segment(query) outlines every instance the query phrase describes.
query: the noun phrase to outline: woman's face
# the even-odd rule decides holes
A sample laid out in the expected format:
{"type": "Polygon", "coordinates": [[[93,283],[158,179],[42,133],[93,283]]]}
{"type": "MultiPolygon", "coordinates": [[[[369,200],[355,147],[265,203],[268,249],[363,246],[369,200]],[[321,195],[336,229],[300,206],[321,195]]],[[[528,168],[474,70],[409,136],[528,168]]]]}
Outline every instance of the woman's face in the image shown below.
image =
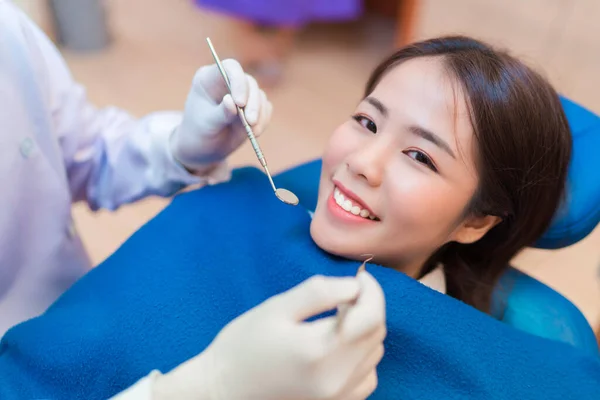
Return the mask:
{"type": "Polygon", "coordinates": [[[324,153],[318,203],[311,227],[311,236],[321,248],[333,254],[357,260],[364,253],[374,254],[377,263],[399,269],[412,276],[418,275],[423,264],[434,251],[449,241],[471,242],[479,239],[489,228],[484,220],[464,216],[464,212],[475,192],[478,184],[474,154],[474,137],[465,100],[459,86],[453,82],[439,58],[422,58],[404,62],[387,73],[369,96],[360,103],[351,117],[334,131],[324,153]]]}

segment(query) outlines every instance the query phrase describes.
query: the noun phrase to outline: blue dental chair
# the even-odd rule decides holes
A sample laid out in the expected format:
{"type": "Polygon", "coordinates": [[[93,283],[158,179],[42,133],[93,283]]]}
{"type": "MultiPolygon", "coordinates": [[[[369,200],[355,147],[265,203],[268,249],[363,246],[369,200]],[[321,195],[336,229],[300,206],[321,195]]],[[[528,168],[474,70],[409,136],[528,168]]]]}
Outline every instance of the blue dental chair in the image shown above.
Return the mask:
{"type": "MultiPolygon", "coordinates": [[[[600,149],[600,117],[567,99],[561,98],[562,104],[567,116],[573,135],[573,153],[569,174],[569,184],[566,204],[559,212],[552,225],[542,238],[535,244],[535,248],[550,249],[557,249],[569,246],[581,240],[591,233],[600,221],[600,158],[597,154],[600,149]]],[[[599,355],[598,345],[593,331],[582,313],[568,300],[557,292],[535,279],[511,267],[501,279],[494,294],[492,313],[494,317],[516,328],[541,337],[568,343],[586,352],[599,355]]],[[[316,206],[321,164],[321,160],[315,160],[283,172],[275,177],[278,186],[289,188],[298,195],[301,204],[310,210],[314,210],[316,206]]],[[[577,273],[577,267],[573,266],[573,273],[577,273]]]]}

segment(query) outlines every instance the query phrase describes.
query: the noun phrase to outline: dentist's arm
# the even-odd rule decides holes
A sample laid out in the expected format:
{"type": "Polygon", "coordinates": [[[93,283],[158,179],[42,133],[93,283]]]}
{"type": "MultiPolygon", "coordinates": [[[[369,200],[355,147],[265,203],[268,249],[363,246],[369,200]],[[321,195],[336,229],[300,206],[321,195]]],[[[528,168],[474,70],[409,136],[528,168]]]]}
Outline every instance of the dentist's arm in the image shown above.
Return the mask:
{"type": "Polygon", "coordinates": [[[116,400],[160,400],[167,399],[190,400],[304,400],[319,399],[342,400],[365,400],[377,386],[376,367],[383,355],[383,341],[386,334],[384,297],[380,286],[370,274],[364,272],[357,278],[312,278],[287,292],[270,299],[239,317],[227,325],[204,352],[165,375],[155,372],[113,399],[116,400]],[[335,331],[335,316],[311,322],[303,321],[354,299],[358,300],[350,309],[339,332],[335,331]]]}
{"type": "MultiPolygon", "coordinates": [[[[259,134],[270,119],[271,106],[253,78],[246,74],[235,60],[226,60],[224,64],[232,83],[233,99],[227,95],[226,86],[215,65],[200,68],[192,81],[184,112],[159,112],[137,119],[125,111],[114,107],[98,109],[87,100],[85,89],[74,80],[64,60],[57,49],[45,35],[25,14],[9,3],[3,3],[2,12],[11,13],[13,18],[19,21],[20,31],[14,34],[23,40],[15,46],[23,46],[23,51],[27,56],[26,62],[36,66],[36,76],[27,77],[33,85],[38,85],[46,104],[46,116],[31,116],[51,123],[53,135],[60,149],[73,200],[86,200],[92,209],[115,209],[122,205],[150,195],[168,196],[190,184],[204,185],[228,180],[231,172],[224,159],[244,142],[245,134],[237,118],[234,104],[245,106],[248,121],[259,134]]],[[[161,96],[161,85],[156,84],[152,96],[161,96]]],[[[164,81],[169,82],[169,71],[165,71],[164,81]]]]}

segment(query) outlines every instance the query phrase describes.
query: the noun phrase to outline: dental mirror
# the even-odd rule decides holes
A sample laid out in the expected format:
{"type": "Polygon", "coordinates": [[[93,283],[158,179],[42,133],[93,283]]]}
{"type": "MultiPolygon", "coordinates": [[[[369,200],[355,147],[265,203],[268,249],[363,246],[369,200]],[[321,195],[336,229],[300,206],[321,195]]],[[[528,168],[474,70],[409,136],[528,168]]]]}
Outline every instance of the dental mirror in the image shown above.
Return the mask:
{"type": "MultiPolygon", "coordinates": [[[[258,143],[252,129],[246,119],[244,111],[242,108],[236,105],[239,117],[246,131],[248,137],[251,143],[255,153],[265,172],[268,178],[276,196],[278,199],[287,204],[295,206],[299,204],[299,199],[294,193],[286,189],[280,188],[276,188],[268,168],[266,160],[258,143]]],[[[226,72],[214,48],[210,38],[206,38],[209,47],[213,57],[230,93],[232,96],[231,90],[230,81],[226,72]]]]}
{"type": "Polygon", "coordinates": [[[299,201],[298,197],[292,192],[286,189],[282,188],[277,188],[275,191],[275,195],[283,202],[290,205],[296,205],[300,202],[299,201]]]}

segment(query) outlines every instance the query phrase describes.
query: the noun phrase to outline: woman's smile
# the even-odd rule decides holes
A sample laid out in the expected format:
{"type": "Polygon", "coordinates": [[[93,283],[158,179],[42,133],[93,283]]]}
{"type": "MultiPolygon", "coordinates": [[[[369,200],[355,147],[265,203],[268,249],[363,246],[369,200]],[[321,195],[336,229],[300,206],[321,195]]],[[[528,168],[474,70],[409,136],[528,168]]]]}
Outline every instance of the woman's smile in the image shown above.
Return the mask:
{"type": "Polygon", "coordinates": [[[378,218],[366,207],[358,200],[354,199],[346,192],[341,189],[337,186],[335,186],[328,199],[327,208],[336,221],[355,224],[368,224],[378,222],[378,218]]]}

